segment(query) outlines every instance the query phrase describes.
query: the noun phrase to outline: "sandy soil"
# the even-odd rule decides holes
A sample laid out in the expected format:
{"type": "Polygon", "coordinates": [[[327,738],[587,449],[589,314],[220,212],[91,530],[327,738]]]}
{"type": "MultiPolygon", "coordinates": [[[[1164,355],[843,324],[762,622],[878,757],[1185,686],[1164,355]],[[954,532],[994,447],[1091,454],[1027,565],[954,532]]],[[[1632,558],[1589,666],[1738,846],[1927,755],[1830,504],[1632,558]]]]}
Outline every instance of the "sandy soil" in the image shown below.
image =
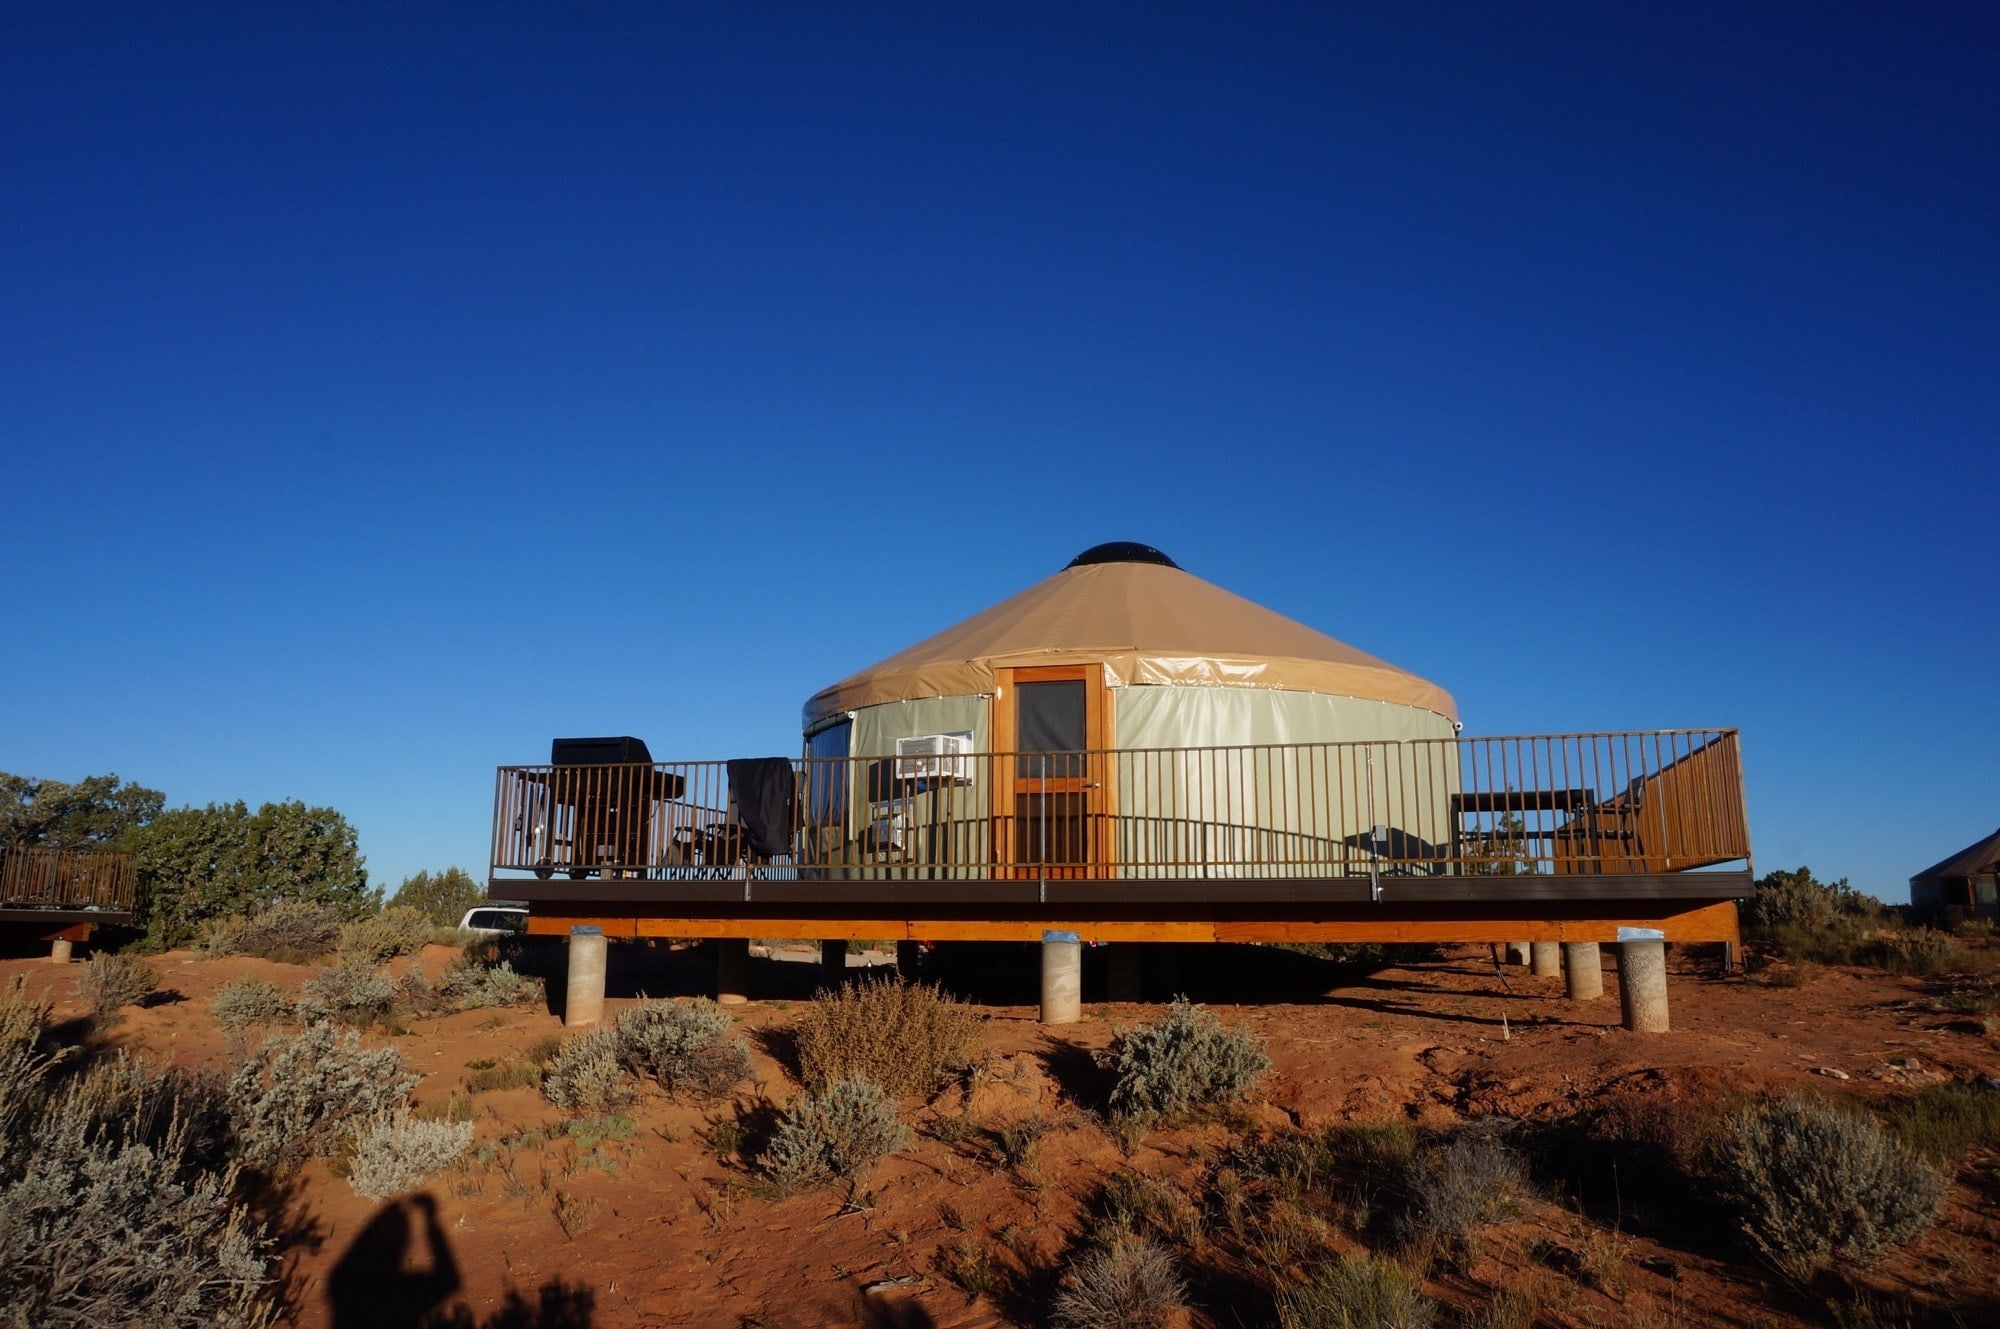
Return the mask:
{"type": "MultiPolygon", "coordinates": [[[[532,1088],[465,1094],[470,1063],[521,1061],[560,1026],[545,1008],[471,1012],[368,1036],[394,1043],[423,1078],[417,1098],[433,1108],[467,1096],[481,1152],[416,1198],[376,1205],[357,1198],[325,1161],[309,1165],[285,1201],[286,1275],[298,1323],[315,1329],[436,1322],[515,1325],[980,1326],[1041,1323],[1059,1263],[1105,1177],[1125,1166],[1177,1181],[1197,1176],[1231,1137],[1223,1123],[1154,1132],[1129,1159],[1092,1110],[1104,1090],[1091,1058],[1117,1026],[1156,1018],[1159,1006],[1087,1004],[1083,1023],[1054,1030],[1036,1024],[1029,957],[933,956],[933,974],[985,1003],[987,1060],[974,1082],[904,1111],[917,1139],[874,1171],[851,1204],[843,1191],[764,1199],[739,1159],[718,1157],[716,1125],[742,1121],[751,1135],[797,1088],[785,1064],[785,1031],[810,995],[815,968],[766,957],[752,962],[759,1000],[736,1010],[753,1052],[755,1081],[732,1102],[697,1108],[648,1097],[633,1110],[627,1138],[574,1138],[532,1088]],[[988,1133],[1037,1115],[1051,1124],[1033,1169],[1000,1167],[988,1133]],[[971,1298],[941,1272],[950,1249],[967,1241],[992,1255],[994,1292],[971,1298]]],[[[1438,961],[1365,973],[1253,948],[1189,948],[1179,984],[1264,1041],[1275,1066],[1239,1132],[1395,1116],[1432,1125],[1490,1113],[1544,1120],[1616,1093],[1675,1098],[1792,1088],[1876,1097],[1936,1079],[2000,1075],[2000,1039],[1976,1022],[1933,1013],[1922,979],[1840,969],[1795,989],[1727,972],[1696,952],[1674,957],[1672,1035],[1647,1037],[1620,1030],[1616,997],[1579,1006],[1564,999],[1560,982],[1509,969],[1505,991],[1484,948],[1463,948],[1438,961]]],[[[1430,1284],[1433,1296],[1468,1312],[1508,1287],[1541,1286],[1544,1325],[1826,1323],[1825,1307],[1785,1291],[1714,1232],[1681,1232],[1670,1215],[1630,1221],[1595,1196],[1590,1212],[1625,1230],[1614,1235],[1580,1217],[1576,1197],[1548,1196],[1499,1233],[1470,1272],[1430,1284]],[[1550,1254],[1612,1241],[1620,1274],[1603,1287],[1565,1278],[1550,1254]]],[[[1869,1286],[1924,1306],[2000,1304],[2000,1192],[1993,1157],[1978,1155],[1959,1174],[1942,1221],[1920,1244],[1871,1273],[1869,1286]]],[[[157,961],[174,999],[129,1013],[107,1040],[158,1060],[228,1065],[248,1044],[215,1028],[205,1004],[223,981],[251,972],[294,987],[310,968],[175,952],[157,961]]],[[[701,952],[614,946],[612,1011],[637,996],[697,994],[708,974],[701,952]]],[[[21,972],[58,1000],[57,1018],[80,1016],[71,969],[17,958],[0,962],[0,979],[21,972]]],[[[1189,1325],[1255,1323],[1262,1311],[1211,1307],[1189,1325]]],[[[440,971],[451,953],[434,947],[415,962],[440,971]]]]}

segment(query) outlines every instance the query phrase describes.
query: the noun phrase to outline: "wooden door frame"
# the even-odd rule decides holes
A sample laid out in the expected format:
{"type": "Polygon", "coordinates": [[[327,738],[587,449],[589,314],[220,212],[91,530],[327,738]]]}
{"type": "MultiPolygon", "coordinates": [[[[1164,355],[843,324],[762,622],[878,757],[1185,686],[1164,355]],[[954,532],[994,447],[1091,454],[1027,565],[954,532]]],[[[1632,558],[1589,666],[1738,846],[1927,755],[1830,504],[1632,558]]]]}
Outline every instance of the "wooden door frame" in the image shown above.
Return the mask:
{"type": "MultiPolygon", "coordinates": [[[[1102,663],[995,668],[996,684],[991,713],[992,746],[995,753],[1016,753],[1019,744],[1016,687],[1022,683],[1080,681],[1085,684],[1086,749],[1097,755],[1088,758],[1084,778],[1086,843],[1083,876],[1109,876],[1114,863],[1117,792],[1108,753],[1112,746],[1113,729],[1110,694],[1102,663]]],[[[1018,773],[1013,757],[996,757],[990,799],[996,876],[1020,876],[1029,870],[1016,865],[1014,850],[1014,822],[1017,817],[1018,773]]]]}

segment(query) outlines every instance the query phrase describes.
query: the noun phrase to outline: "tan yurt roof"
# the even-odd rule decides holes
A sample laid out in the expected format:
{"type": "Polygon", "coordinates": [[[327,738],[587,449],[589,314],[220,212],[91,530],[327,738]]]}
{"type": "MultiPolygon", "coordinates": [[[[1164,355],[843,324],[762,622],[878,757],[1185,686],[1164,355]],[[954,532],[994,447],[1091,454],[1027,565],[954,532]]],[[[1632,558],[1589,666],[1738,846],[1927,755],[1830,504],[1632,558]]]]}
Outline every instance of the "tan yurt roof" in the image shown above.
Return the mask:
{"type": "Polygon", "coordinates": [[[995,689],[995,668],[1102,662],[1113,684],[1157,684],[1264,688],[1347,696],[1416,707],[1457,719],[1452,695],[1433,683],[1194,576],[1147,547],[1119,545],[1088,551],[1061,572],[814,695],[803,710],[807,727],[828,715],[877,704],[926,697],[989,694],[995,689]],[[1145,561],[1091,561],[1105,551],[1143,550],[1145,561]]]}

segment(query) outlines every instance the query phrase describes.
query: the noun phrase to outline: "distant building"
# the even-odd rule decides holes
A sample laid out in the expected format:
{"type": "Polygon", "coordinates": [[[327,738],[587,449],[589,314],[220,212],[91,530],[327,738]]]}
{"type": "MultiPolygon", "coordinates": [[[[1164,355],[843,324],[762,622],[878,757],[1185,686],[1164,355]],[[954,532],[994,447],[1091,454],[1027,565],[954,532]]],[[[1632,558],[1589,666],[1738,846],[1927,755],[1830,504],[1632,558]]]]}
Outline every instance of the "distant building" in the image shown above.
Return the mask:
{"type": "Polygon", "coordinates": [[[1979,918],[2000,921],[2000,831],[1995,832],[1910,878],[1911,902],[1915,910],[1954,919],[1979,918]]]}

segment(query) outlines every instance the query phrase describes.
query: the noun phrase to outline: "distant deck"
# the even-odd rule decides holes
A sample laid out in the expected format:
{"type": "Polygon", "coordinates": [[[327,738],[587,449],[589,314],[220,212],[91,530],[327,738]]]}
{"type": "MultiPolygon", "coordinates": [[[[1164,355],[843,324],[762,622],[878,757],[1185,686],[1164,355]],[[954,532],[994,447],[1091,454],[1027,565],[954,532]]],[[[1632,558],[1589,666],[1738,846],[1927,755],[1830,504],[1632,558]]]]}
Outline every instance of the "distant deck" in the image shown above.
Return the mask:
{"type": "Polygon", "coordinates": [[[1616,940],[1622,928],[1655,928],[1674,940],[1735,941],[1735,901],[1753,892],[1737,732],[1727,729],[1170,749],[804,758],[781,762],[503,767],[498,771],[490,878],[493,895],[531,903],[531,931],[550,933],[587,921],[620,936],[1035,939],[1051,928],[1098,940],[1616,940]]]}
{"type": "Polygon", "coordinates": [[[0,852],[0,927],[17,933],[26,930],[47,938],[100,925],[118,925],[131,921],[136,877],[134,855],[115,851],[32,848],[0,852]]]}

